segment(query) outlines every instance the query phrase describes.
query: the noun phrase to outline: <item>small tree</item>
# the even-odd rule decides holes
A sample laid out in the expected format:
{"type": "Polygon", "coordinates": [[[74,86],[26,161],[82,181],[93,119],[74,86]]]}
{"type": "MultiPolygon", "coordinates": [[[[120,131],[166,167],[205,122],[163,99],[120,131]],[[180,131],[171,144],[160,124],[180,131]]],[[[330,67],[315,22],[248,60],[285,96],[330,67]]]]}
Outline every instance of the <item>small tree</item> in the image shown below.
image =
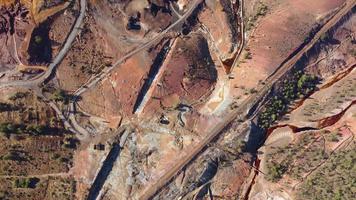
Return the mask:
{"type": "Polygon", "coordinates": [[[19,99],[21,99],[27,97],[29,93],[27,92],[16,92],[15,94],[8,98],[10,99],[8,100],[15,101],[19,99]]]}
{"type": "Polygon", "coordinates": [[[11,104],[0,102],[0,112],[3,112],[10,111],[14,108],[13,107],[11,104]]]}
{"type": "Polygon", "coordinates": [[[287,167],[282,164],[278,163],[273,163],[271,164],[273,165],[269,166],[268,174],[266,176],[267,180],[274,182],[276,182],[280,179],[281,179],[284,173],[286,172],[287,168],[287,167]]]}
{"type": "Polygon", "coordinates": [[[32,178],[20,178],[15,180],[14,183],[14,187],[19,188],[35,188],[37,183],[40,181],[38,178],[34,178],[34,177],[32,178]]]}

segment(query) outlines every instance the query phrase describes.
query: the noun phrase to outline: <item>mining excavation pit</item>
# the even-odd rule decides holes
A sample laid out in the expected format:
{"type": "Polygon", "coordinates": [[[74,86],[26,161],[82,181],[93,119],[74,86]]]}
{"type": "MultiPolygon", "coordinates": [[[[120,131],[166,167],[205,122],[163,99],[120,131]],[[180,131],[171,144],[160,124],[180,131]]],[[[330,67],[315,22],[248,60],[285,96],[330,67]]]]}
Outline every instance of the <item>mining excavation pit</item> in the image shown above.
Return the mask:
{"type": "Polygon", "coordinates": [[[50,26],[50,22],[46,21],[38,25],[33,31],[31,37],[30,44],[28,49],[29,59],[29,63],[34,64],[39,64],[48,63],[51,61],[52,57],[52,46],[51,41],[49,37],[50,26]]]}

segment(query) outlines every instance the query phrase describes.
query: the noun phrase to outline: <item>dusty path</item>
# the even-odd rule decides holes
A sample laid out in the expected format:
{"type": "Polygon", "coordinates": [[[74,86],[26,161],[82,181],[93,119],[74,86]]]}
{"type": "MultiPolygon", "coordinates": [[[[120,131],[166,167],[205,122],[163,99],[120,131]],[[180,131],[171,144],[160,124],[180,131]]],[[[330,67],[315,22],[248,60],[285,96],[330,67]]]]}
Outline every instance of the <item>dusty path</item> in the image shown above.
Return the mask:
{"type": "MultiPolygon", "coordinates": [[[[31,89],[36,93],[36,95],[44,99],[52,109],[56,112],[58,116],[64,124],[65,127],[72,132],[77,134],[79,139],[83,139],[88,137],[89,133],[83,128],[78,125],[74,119],[70,118],[71,124],[66,118],[58,107],[55,103],[45,98],[39,89],[39,85],[48,80],[55,72],[55,70],[58,65],[63,59],[71,47],[74,40],[79,33],[81,29],[87,6],[87,0],[80,0],[80,13],[73,27],[66,40],[64,45],[56,57],[50,65],[46,68],[45,73],[36,78],[36,79],[24,81],[15,81],[7,83],[1,83],[0,88],[11,87],[23,87],[31,89]]],[[[19,58],[18,60],[21,64],[19,58]]]]}
{"type": "Polygon", "coordinates": [[[63,59],[69,50],[74,40],[78,34],[80,32],[84,17],[87,6],[87,1],[85,0],[80,0],[80,13],[71,31],[66,40],[64,45],[53,61],[48,67],[46,72],[43,74],[32,80],[20,81],[14,81],[6,83],[2,83],[0,84],[0,88],[9,87],[20,87],[18,86],[27,87],[33,87],[37,86],[41,84],[50,78],[51,75],[55,73],[55,69],[58,65],[63,59]]]}
{"type": "Polygon", "coordinates": [[[244,119],[247,112],[270,90],[274,83],[282,77],[285,73],[289,71],[302,56],[316,44],[320,37],[332,27],[346,14],[355,6],[355,0],[348,0],[343,8],[338,11],[315,35],[301,50],[295,53],[293,57],[282,64],[266,81],[266,85],[261,88],[259,88],[257,93],[244,100],[238,108],[229,113],[227,113],[225,118],[222,123],[216,125],[203,139],[193,150],[189,152],[187,156],[184,158],[161,177],[157,182],[153,184],[143,191],[139,199],[142,200],[148,199],[155,195],[159,190],[163,187],[185,166],[197,155],[202,151],[205,146],[218,136],[222,129],[228,125],[232,121],[238,119],[244,119]]]}

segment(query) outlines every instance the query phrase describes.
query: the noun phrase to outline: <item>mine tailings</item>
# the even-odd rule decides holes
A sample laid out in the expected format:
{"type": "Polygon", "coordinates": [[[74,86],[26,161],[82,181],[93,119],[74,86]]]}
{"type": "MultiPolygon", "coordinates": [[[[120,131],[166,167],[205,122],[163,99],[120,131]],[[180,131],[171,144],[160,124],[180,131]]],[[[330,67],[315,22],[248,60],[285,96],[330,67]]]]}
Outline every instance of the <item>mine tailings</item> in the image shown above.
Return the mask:
{"type": "Polygon", "coordinates": [[[96,200],[105,182],[109,175],[112,170],[114,164],[118,157],[119,157],[121,150],[120,144],[118,142],[114,142],[116,143],[113,143],[112,148],[109,153],[102,165],[102,167],[96,177],[89,191],[89,193],[87,199],[88,200],[96,200]]]}

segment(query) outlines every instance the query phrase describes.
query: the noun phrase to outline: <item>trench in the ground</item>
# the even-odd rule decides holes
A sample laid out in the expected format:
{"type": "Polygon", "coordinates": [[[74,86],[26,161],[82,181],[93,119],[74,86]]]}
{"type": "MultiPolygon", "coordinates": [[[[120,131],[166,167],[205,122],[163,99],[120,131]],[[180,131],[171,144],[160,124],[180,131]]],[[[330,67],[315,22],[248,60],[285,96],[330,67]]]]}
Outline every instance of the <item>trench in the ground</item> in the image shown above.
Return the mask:
{"type": "Polygon", "coordinates": [[[317,120],[316,120],[318,123],[318,128],[325,128],[331,126],[335,124],[343,117],[347,110],[351,108],[352,106],[356,104],[356,100],[353,100],[350,105],[341,111],[340,113],[327,117],[317,120]]]}
{"type": "Polygon", "coordinates": [[[153,63],[150,68],[147,79],[145,81],[138,95],[134,106],[133,113],[135,113],[140,110],[142,110],[145,103],[148,99],[147,95],[149,95],[148,92],[152,85],[152,84],[157,76],[167,55],[170,50],[171,41],[166,41],[168,42],[165,42],[162,48],[154,60],[153,63]]]}
{"type": "Polygon", "coordinates": [[[261,160],[257,158],[254,163],[255,170],[254,171],[254,175],[249,186],[248,187],[245,195],[243,199],[246,200],[250,199],[249,198],[249,196],[253,187],[254,183],[255,185],[256,179],[259,173],[259,169],[261,160]]]}
{"type": "Polygon", "coordinates": [[[108,155],[102,165],[102,167],[98,173],[90,189],[89,188],[89,193],[87,199],[88,200],[96,200],[104,184],[113,168],[115,162],[119,156],[121,151],[121,148],[119,143],[114,143],[108,155]]]}

